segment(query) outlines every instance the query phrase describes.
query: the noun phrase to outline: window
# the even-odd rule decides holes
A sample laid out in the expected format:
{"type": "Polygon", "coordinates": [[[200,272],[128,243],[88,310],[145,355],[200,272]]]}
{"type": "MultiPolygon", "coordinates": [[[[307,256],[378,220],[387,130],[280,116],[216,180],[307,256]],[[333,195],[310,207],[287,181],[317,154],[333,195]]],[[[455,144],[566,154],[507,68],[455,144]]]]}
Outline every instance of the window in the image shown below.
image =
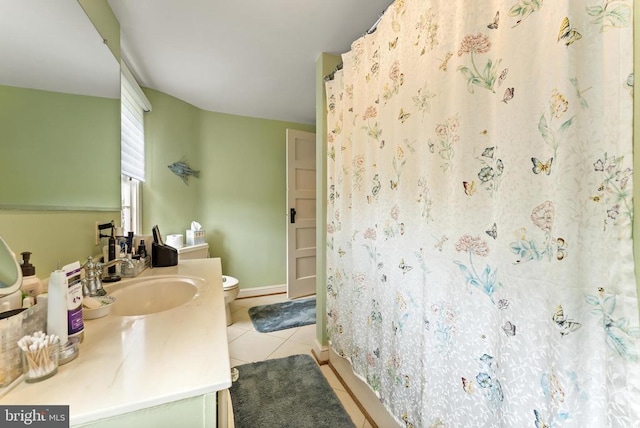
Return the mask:
{"type": "Polygon", "coordinates": [[[145,150],[144,121],[144,113],[151,111],[151,105],[132,74],[123,61],[121,69],[121,182],[121,197],[122,201],[121,222],[124,231],[141,232],[141,183],[145,181],[145,163],[144,154],[145,150]]]}
{"type": "Polygon", "coordinates": [[[141,200],[140,196],[141,182],[123,174],[121,176],[121,197],[122,201],[121,210],[121,224],[124,231],[132,231],[138,234],[141,230],[141,200]]]}

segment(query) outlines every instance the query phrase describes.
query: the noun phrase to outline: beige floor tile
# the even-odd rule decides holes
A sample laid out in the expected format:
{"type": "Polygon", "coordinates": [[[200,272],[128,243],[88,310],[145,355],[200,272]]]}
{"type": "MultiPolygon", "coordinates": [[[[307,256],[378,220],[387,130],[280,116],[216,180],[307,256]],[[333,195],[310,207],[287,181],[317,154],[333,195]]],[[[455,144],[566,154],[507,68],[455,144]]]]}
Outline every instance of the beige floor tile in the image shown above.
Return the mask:
{"type": "Polygon", "coordinates": [[[308,325],[307,326],[299,327],[297,331],[289,338],[289,340],[310,345],[311,346],[313,345],[316,334],[316,324],[308,325]]]}
{"type": "Polygon", "coordinates": [[[373,427],[369,422],[369,421],[365,419],[364,424],[363,422],[362,428],[373,428],[373,427]]]}
{"type": "Polygon", "coordinates": [[[241,328],[235,327],[232,325],[227,327],[227,333],[228,343],[230,343],[237,338],[248,331],[248,330],[241,328]]]}
{"type": "Polygon", "coordinates": [[[272,353],[267,357],[270,359],[282,358],[288,356],[301,354],[305,354],[309,355],[313,357],[311,350],[311,346],[305,344],[294,342],[287,340],[279,347],[272,353]]]}
{"type": "Polygon", "coordinates": [[[321,371],[325,377],[332,388],[334,390],[346,391],[345,387],[344,387],[328,364],[325,364],[320,366],[321,371]]]}
{"type": "Polygon", "coordinates": [[[247,361],[239,360],[234,358],[230,358],[230,367],[235,367],[239,365],[245,364],[249,363],[247,361]]]}
{"type": "Polygon", "coordinates": [[[348,393],[344,391],[334,390],[340,401],[351,418],[353,422],[356,427],[361,427],[366,419],[364,415],[348,393]]]}
{"type": "Polygon", "coordinates": [[[239,300],[235,300],[231,302],[230,301],[229,305],[231,312],[233,312],[239,309],[247,307],[239,303],[238,304],[239,300]]]}
{"type": "Polygon", "coordinates": [[[276,337],[278,337],[286,339],[290,339],[300,328],[301,327],[297,327],[293,328],[266,333],[267,334],[276,337]]]}
{"type": "Polygon", "coordinates": [[[237,311],[232,312],[232,325],[234,328],[238,328],[246,330],[255,331],[255,329],[249,315],[248,316],[247,308],[243,308],[237,311]]]}
{"type": "Polygon", "coordinates": [[[265,359],[284,343],[283,342],[286,340],[253,331],[248,331],[229,344],[229,353],[231,358],[237,359],[249,362],[261,361],[265,359]]]}

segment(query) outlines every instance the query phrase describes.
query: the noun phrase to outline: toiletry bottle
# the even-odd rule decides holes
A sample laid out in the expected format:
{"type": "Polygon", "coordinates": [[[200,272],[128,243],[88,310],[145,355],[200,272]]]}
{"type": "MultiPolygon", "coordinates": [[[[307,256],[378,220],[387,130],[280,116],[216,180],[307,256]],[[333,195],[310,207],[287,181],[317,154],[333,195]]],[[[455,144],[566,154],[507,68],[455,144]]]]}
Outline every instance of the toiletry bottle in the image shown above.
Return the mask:
{"type": "MultiPolygon", "coordinates": [[[[116,242],[114,234],[114,228],[112,228],[111,231],[111,235],[108,241],[108,258],[107,262],[109,262],[116,259],[116,242]]],[[[115,266],[113,266],[108,268],[108,271],[109,275],[115,275],[116,270],[115,266]]]]}
{"type": "Polygon", "coordinates": [[[27,251],[21,253],[23,260],[21,266],[22,273],[23,277],[21,288],[22,292],[28,296],[35,297],[43,292],[42,284],[39,278],[35,274],[36,270],[34,266],[29,262],[30,257],[32,253],[27,251]]]}
{"type": "Polygon", "coordinates": [[[57,270],[51,273],[48,286],[47,313],[47,333],[50,335],[54,334],[59,336],[61,347],[67,343],[68,339],[67,299],[67,295],[68,291],[66,273],[62,270],[57,270]]]}
{"type": "Polygon", "coordinates": [[[127,236],[126,240],[127,246],[127,252],[128,254],[132,254],[133,252],[133,246],[134,236],[134,232],[130,231],[127,236]]]}
{"type": "Polygon", "coordinates": [[[145,242],[144,240],[141,240],[139,245],[138,248],[137,252],[140,256],[140,258],[146,258],[147,254],[145,242]]]}
{"type": "Polygon", "coordinates": [[[65,285],[67,286],[66,303],[67,333],[69,338],[78,338],[81,343],[84,338],[84,325],[82,307],[83,294],[81,278],[81,266],[78,260],[74,262],[63,266],[62,270],[65,274],[65,285]]]}

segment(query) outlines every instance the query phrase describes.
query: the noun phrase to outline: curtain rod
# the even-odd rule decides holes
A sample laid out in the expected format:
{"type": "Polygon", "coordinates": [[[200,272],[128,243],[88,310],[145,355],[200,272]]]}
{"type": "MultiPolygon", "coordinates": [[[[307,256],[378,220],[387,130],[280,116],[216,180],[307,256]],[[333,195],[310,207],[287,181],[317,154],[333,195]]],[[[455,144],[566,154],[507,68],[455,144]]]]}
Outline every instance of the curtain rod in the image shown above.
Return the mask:
{"type": "Polygon", "coordinates": [[[378,18],[375,22],[366,33],[368,35],[369,35],[375,32],[377,28],[377,27],[381,20],[384,14],[384,12],[381,14],[380,14],[378,18]]]}
{"type": "Polygon", "coordinates": [[[325,82],[333,80],[336,72],[340,71],[343,67],[343,63],[341,62],[340,62],[331,73],[325,76],[324,79],[325,82]]]}
{"type": "MultiPolygon", "coordinates": [[[[369,35],[374,33],[377,29],[377,27],[382,19],[384,15],[384,12],[379,15],[379,16],[375,22],[366,32],[363,36],[369,35]]],[[[343,64],[341,61],[341,63],[337,65],[335,69],[329,74],[324,77],[324,81],[326,82],[332,80],[333,80],[335,73],[343,68],[343,64]]]]}

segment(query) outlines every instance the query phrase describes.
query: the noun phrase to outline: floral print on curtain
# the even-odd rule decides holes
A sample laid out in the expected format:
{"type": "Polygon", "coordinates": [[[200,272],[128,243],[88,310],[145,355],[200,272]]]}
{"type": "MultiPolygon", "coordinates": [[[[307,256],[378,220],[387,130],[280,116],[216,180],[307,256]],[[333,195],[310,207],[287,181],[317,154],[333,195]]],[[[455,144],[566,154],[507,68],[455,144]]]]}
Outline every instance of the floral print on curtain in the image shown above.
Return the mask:
{"type": "Polygon", "coordinates": [[[638,338],[640,334],[631,237],[632,211],[632,120],[633,84],[632,1],[549,2],[525,0],[475,2],[460,0],[397,0],[388,8],[375,33],[356,40],[343,58],[344,66],[326,86],[328,106],[327,297],[328,329],[332,348],[347,360],[403,427],[626,427],[638,424],[640,411],[638,338]]]}

